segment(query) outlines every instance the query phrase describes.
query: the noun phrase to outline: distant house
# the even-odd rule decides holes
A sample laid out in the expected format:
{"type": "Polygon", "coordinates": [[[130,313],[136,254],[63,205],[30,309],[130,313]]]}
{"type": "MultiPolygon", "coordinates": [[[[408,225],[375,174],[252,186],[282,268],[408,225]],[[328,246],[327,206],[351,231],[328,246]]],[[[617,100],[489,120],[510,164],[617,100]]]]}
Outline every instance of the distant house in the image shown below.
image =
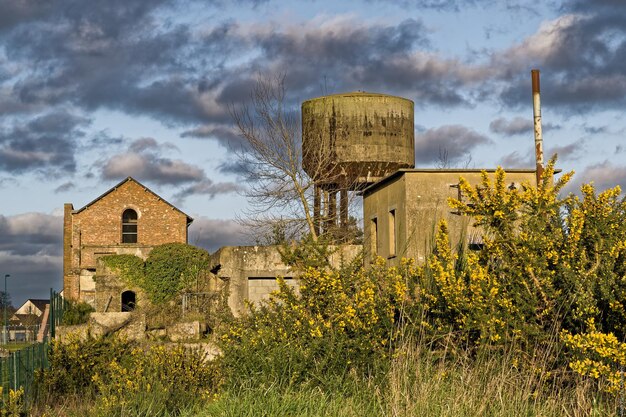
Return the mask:
{"type": "Polygon", "coordinates": [[[47,304],[49,304],[49,300],[45,299],[29,299],[24,302],[24,304],[16,310],[15,315],[34,315],[40,317],[44,312],[47,304]]]}
{"type": "Polygon", "coordinates": [[[70,202],[64,205],[63,249],[64,295],[66,299],[86,302],[94,306],[98,312],[110,312],[121,311],[126,306],[134,307],[137,288],[130,288],[118,279],[104,277],[97,283],[94,279],[99,258],[109,255],[122,254],[130,254],[146,259],[150,251],[156,246],[168,243],[187,243],[189,226],[193,219],[133,178],[129,177],[124,180],[82,208],[75,210],[70,202]]]}
{"type": "Polygon", "coordinates": [[[21,307],[16,310],[11,316],[8,324],[9,340],[14,341],[34,341],[36,338],[43,319],[46,307],[49,303],[49,300],[41,299],[27,299],[21,307]]]}

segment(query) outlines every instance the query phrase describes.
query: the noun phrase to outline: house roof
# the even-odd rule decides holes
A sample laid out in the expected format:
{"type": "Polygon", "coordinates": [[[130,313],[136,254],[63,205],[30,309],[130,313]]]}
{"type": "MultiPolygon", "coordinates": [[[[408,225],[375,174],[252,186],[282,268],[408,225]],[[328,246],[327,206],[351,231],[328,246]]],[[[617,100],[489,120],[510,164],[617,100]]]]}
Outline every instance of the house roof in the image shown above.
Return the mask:
{"type": "Polygon", "coordinates": [[[44,311],[47,304],[49,304],[49,300],[47,299],[27,299],[22,306],[22,307],[29,301],[34,305],[42,312],[44,311]]]}
{"type": "MultiPolygon", "coordinates": [[[[372,184],[363,189],[359,194],[365,196],[376,190],[382,186],[407,173],[456,173],[460,174],[469,173],[479,173],[484,171],[490,173],[496,172],[496,168],[468,169],[454,168],[450,169],[428,168],[406,168],[404,169],[400,169],[372,184]]],[[[505,169],[506,173],[535,173],[535,168],[526,168],[524,169],[505,169]]],[[[559,173],[563,170],[557,169],[553,172],[559,173]]]]}
{"type": "Polygon", "coordinates": [[[172,204],[167,201],[144,185],[130,176],[125,179],[101,195],[81,208],[72,212],[75,213],[79,213],[86,209],[117,189],[127,182],[131,181],[144,188],[144,190],[150,193],[171,207],[187,217],[187,224],[189,225],[194,219],[182,211],[172,204]]]}
{"type": "Polygon", "coordinates": [[[17,325],[21,325],[24,326],[38,324],[42,321],[42,317],[40,317],[34,314],[15,314],[11,317],[10,321],[16,322],[20,323],[17,325]]]}

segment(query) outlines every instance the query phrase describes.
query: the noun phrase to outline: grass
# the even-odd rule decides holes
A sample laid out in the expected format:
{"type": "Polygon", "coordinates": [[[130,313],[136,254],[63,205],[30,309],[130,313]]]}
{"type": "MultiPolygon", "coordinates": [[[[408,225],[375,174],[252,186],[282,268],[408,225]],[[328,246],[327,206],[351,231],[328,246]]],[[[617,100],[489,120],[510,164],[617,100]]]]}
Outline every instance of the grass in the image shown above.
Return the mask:
{"type": "Polygon", "coordinates": [[[462,352],[452,359],[447,353],[433,352],[421,345],[413,345],[400,350],[382,386],[348,377],[339,387],[334,380],[330,391],[320,387],[299,386],[284,388],[275,386],[251,389],[228,389],[213,402],[198,410],[188,410],[183,416],[217,417],[254,416],[276,417],[280,416],[307,417],[336,416],[340,417],[365,416],[398,417],[410,416],[421,417],[497,416],[528,417],[535,416],[548,417],[617,416],[616,400],[601,395],[591,381],[584,382],[571,374],[555,375],[542,371],[543,364],[540,354],[523,370],[512,365],[513,355],[497,354],[471,357],[462,352]]]}
{"type": "Polygon", "coordinates": [[[1,347],[11,352],[17,351],[25,348],[37,342],[10,342],[8,343],[0,346],[1,347]]]}

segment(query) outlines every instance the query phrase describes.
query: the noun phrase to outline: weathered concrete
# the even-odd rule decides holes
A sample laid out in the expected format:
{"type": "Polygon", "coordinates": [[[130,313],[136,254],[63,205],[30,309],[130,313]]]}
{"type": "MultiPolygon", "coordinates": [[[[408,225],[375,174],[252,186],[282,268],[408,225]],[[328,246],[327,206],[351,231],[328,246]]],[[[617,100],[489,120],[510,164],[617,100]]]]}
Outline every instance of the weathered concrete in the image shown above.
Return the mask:
{"type": "MultiPolygon", "coordinates": [[[[287,279],[290,284],[297,287],[297,273],[281,261],[280,246],[239,246],[237,247],[222,247],[211,256],[211,265],[219,266],[216,271],[217,275],[228,286],[229,294],[228,304],[234,315],[239,315],[245,312],[245,300],[256,302],[268,298],[270,292],[278,288],[275,279],[280,276],[287,279]]],[[[332,253],[329,261],[331,265],[338,267],[344,262],[349,262],[356,258],[362,251],[362,245],[343,245],[330,248],[332,253]]]]}
{"type": "Polygon", "coordinates": [[[173,324],[166,329],[166,334],[170,341],[175,342],[198,340],[207,333],[208,329],[206,324],[198,321],[194,321],[190,322],[182,322],[173,324]]]}
{"type": "Polygon", "coordinates": [[[404,98],[381,94],[362,92],[354,92],[315,98],[302,103],[302,149],[304,170],[319,183],[346,184],[353,188],[360,184],[371,183],[399,169],[414,166],[414,105],[412,101],[404,98]]]}
{"type": "MultiPolygon", "coordinates": [[[[388,265],[397,265],[403,257],[412,258],[419,262],[423,262],[431,251],[434,237],[433,233],[439,220],[444,218],[448,222],[451,244],[478,242],[482,242],[480,231],[473,227],[469,218],[458,214],[448,206],[447,198],[464,198],[459,192],[459,177],[463,177],[475,186],[481,182],[481,169],[405,169],[398,171],[366,189],[363,194],[364,234],[364,257],[367,266],[377,255],[387,259],[388,265]]],[[[507,171],[506,180],[508,185],[520,187],[523,182],[535,185],[535,170],[512,169],[507,171]]],[[[487,170],[493,180],[494,170],[487,170]]]]}

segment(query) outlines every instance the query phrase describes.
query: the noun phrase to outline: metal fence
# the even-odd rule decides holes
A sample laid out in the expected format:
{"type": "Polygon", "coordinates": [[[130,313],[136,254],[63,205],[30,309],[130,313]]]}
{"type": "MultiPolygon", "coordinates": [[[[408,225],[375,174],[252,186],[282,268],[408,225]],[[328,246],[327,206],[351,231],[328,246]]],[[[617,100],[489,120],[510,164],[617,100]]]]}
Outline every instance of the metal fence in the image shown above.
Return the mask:
{"type": "Polygon", "coordinates": [[[49,318],[48,322],[49,328],[47,333],[49,338],[52,339],[56,336],[56,327],[62,323],[63,313],[68,306],[69,303],[58,293],[51,289],[50,292],[50,303],[49,318]]]}
{"type": "Polygon", "coordinates": [[[37,371],[48,368],[48,342],[43,343],[36,343],[17,351],[13,352],[7,357],[0,359],[0,384],[2,387],[2,394],[5,399],[8,396],[9,390],[16,390],[23,387],[27,398],[31,393],[35,376],[37,371]]]}
{"type": "Polygon", "coordinates": [[[32,344],[22,349],[12,352],[6,357],[0,359],[0,385],[2,388],[2,396],[6,399],[10,390],[16,390],[23,387],[27,400],[32,393],[35,378],[38,371],[48,368],[49,364],[49,340],[54,339],[57,326],[61,324],[63,314],[69,303],[58,293],[50,289],[50,304],[48,310],[48,320],[40,325],[47,327],[43,329],[43,342],[32,344]]]}

